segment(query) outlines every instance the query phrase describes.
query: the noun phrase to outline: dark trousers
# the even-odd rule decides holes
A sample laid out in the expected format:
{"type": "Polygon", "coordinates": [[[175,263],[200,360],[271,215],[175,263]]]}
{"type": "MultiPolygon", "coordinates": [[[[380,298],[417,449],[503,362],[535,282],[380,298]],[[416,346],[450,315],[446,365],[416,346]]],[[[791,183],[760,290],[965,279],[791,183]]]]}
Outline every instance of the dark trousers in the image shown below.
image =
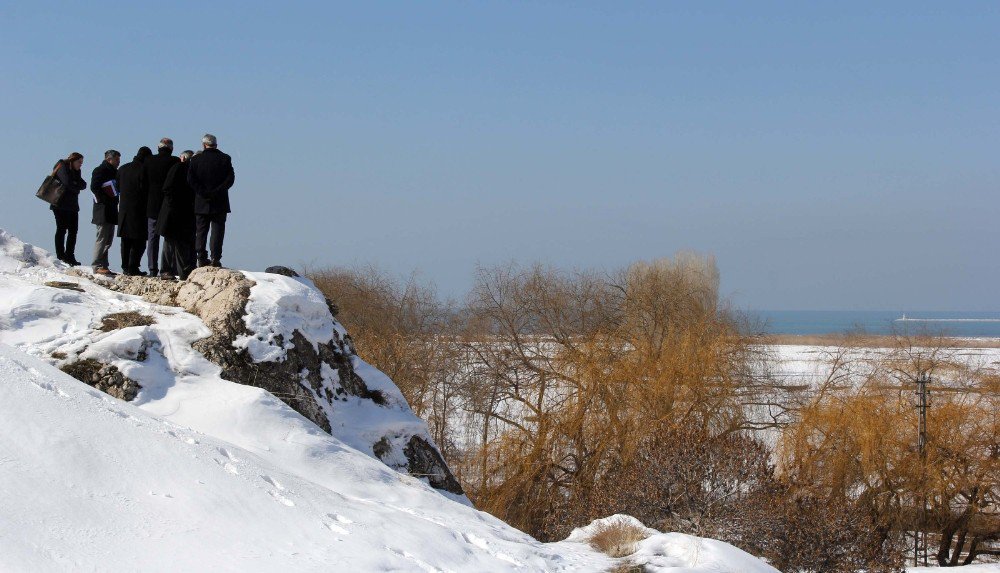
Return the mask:
{"type": "Polygon", "coordinates": [[[208,253],[207,249],[209,230],[211,230],[211,238],[210,245],[212,262],[221,262],[227,213],[216,213],[214,214],[196,214],[196,233],[195,246],[198,263],[208,261],[208,253]]]}
{"type": "Polygon", "coordinates": [[[96,240],[92,265],[95,269],[109,269],[109,251],[112,245],[115,228],[114,222],[109,224],[96,225],[96,240]]]}
{"type": "Polygon", "coordinates": [[[75,249],[78,230],[79,213],[75,211],[59,210],[53,210],[56,222],[55,245],[56,256],[60,260],[75,260],[75,249]]]}
{"type": "Polygon", "coordinates": [[[191,271],[195,268],[193,242],[164,238],[164,258],[169,254],[172,260],[164,259],[161,272],[165,272],[168,268],[173,270],[175,274],[181,278],[181,280],[186,280],[191,271]]]}
{"type": "Polygon", "coordinates": [[[176,266],[176,254],[174,251],[174,242],[164,237],[162,240],[162,245],[160,261],[160,275],[180,275],[180,268],[176,266]]]}
{"type": "Polygon", "coordinates": [[[121,240],[122,266],[123,271],[130,272],[138,272],[142,261],[142,257],[145,250],[146,240],[142,239],[127,238],[123,237],[121,240]]]}
{"type": "Polygon", "coordinates": [[[147,241],[146,245],[147,267],[151,276],[158,274],[159,270],[158,260],[159,254],[160,237],[155,230],[157,219],[147,219],[147,241]]]}

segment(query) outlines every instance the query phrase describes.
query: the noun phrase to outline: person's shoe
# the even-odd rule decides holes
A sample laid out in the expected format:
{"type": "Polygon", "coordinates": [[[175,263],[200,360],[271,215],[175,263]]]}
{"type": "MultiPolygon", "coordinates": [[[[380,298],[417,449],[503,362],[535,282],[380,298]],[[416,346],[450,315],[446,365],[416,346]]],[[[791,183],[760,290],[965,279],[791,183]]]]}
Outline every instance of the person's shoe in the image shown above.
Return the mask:
{"type": "Polygon", "coordinates": [[[221,262],[221,260],[214,260],[211,262],[211,266],[217,268],[223,268],[221,262]]]}
{"type": "Polygon", "coordinates": [[[177,279],[174,275],[167,273],[160,273],[159,278],[164,281],[173,281],[177,279]]]}
{"type": "Polygon", "coordinates": [[[94,270],[94,274],[102,276],[111,277],[117,276],[117,274],[106,268],[98,268],[94,270]]]}
{"type": "Polygon", "coordinates": [[[74,258],[68,257],[66,257],[60,260],[64,261],[63,262],[72,267],[79,266],[82,264],[74,258]]]}
{"type": "Polygon", "coordinates": [[[209,260],[205,259],[199,259],[196,264],[197,269],[198,268],[210,266],[209,260]]]}

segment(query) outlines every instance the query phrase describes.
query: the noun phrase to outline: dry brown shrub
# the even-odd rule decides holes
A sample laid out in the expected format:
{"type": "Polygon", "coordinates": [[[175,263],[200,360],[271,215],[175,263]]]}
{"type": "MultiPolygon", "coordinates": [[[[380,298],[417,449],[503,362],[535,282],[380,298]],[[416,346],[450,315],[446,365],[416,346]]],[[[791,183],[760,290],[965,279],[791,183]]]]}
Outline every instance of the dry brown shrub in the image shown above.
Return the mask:
{"type": "Polygon", "coordinates": [[[114,313],[103,317],[101,327],[98,329],[103,332],[109,332],[135,326],[147,326],[155,323],[154,318],[133,311],[128,312],[114,313]]]}
{"type": "Polygon", "coordinates": [[[609,520],[598,525],[588,540],[592,547],[614,558],[620,558],[630,555],[636,551],[637,545],[647,537],[645,529],[634,524],[623,520],[609,520]]]}

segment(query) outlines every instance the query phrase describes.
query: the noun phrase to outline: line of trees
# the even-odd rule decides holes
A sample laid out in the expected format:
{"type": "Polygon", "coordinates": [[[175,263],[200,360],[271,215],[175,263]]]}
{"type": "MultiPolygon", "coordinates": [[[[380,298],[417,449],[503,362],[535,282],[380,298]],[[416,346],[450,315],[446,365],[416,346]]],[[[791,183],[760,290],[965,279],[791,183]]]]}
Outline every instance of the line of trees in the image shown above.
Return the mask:
{"type": "Polygon", "coordinates": [[[938,339],[897,337],[898,347],[871,354],[849,345],[829,354],[829,375],[814,388],[789,388],[772,375],[774,358],[754,328],[719,300],[719,273],[711,258],[686,254],[609,272],[566,272],[549,267],[508,265],[479,269],[469,295],[462,301],[441,300],[431,284],[414,275],[401,280],[372,267],[314,270],[309,275],[337,305],[361,355],[391,376],[429,427],[445,458],[477,506],[544,540],[562,539],[573,528],[614,513],[628,513],[657,528],[719,538],[766,558],[785,571],[895,571],[902,565],[908,530],[934,530],[941,564],[972,562],[996,537],[998,457],[997,379],[957,358],[938,339]],[[906,377],[929,371],[955,391],[936,394],[925,462],[914,451],[915,418],[906,377]],[[915,516],[918,496],[931,506],[922,523],[915,516]]]}

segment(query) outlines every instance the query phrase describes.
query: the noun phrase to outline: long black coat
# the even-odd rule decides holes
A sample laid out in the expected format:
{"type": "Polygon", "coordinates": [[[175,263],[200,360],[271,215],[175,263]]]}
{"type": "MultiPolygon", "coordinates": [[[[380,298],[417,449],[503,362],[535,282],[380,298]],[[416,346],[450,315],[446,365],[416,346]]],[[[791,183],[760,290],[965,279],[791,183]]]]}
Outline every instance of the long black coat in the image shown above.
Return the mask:
{"type": "Polygon", "coordinates": [[[162,189],[168,173],[172,167],[180,161],[178,157],[172,156],[170,148],[161,148],[157,150],[157,154],[145,159],[143,163],[145,191],[147,195],[147,217],[151,219],[157,219],[163,199],[162,189]]]}
{"type": "Polygon", "coordinates": [[[195,202],[195,193],[188,184],[187,179],[190,163],[182,162],[173,166],[168,173],[163,188],[163,203],[157,219],[156,232],[165,238],[176,241],[193,244],[195,238],[196,222],[194,206],[195,202]]]}
{"type": "Polygon", "coordinates": [[[109,197],[102,188],[103,184],[109,181],[116,180],[118,168],[105,161],[93,170],[90,188],[95,198],[93,209],[92,223],[96,225],[111,224],[117,224],[119,197],[109,197]]]}
{"type": "Polygon", "coordinates": [[[62,184],[64,188],[64,192],[59,201],[55,204],[50,206],[51,210],[79,212],[79,192],[87,187],[86,183],[83,178],[80,171],[71,168],[69,164],[64,161],[60,161],[56,170],[56,176],[62,184]]]}
{"type": "Polygon", "coordinates": [[[143,158],[137,154],[135,159],[119,168],[117,178],[120,196],[118,226],[118,237],[144,240],[148,238],[147,208],[147,198],[145,192],[143,162],[143,158]]]}
{"type": "Polygon", "coordinates": [[[235,175],[230,156],[214,148],[210,148],[195,156],[190,161],[191,165],[188,171],[187,181],[195,193],[195,214],[209,214],[230,213],[229,189],[234,185],[235,175]]]}

